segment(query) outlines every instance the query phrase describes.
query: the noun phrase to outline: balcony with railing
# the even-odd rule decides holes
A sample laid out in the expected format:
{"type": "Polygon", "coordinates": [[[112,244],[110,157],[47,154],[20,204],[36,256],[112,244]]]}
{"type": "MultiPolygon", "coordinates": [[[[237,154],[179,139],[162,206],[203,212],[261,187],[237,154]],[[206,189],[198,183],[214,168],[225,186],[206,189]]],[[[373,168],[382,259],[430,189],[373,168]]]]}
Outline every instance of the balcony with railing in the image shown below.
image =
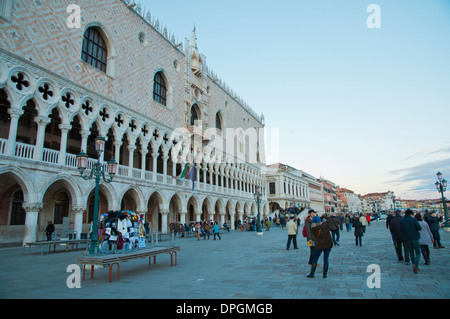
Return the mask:
{"type": "MultiPolygon", "coordinates": [[[[124,179],[132,179],[137,182],[142,181],[142,183],[154,183],[159,184],[172,185],[178,188],[182,187],[186,190],[192,190],[192,181],[188,179],[183,179],[164,174],[156,173],[156,178],[154,178],[154,172],[132,167],[131,172],[129,166],[119,165],[117,175],[124,179]]],[[[249,191],[240,190],[198,181],[195,181],[195,189],[208,192],[241,197],[249,199],[253,199],[253,193],[249,191]]],[[[43,148],[42,155],[42,160],[38,162],[58,165],[62,170],[61,166],[68,168],[77,168],[76,159],[76,155],[72,154],[65,154],[65,158],[64,165],[60,165],[60,159],[61,153],[55,150],[43,148]]],[[[36,146],[19,142],[15,142],[14,157],[26,160],[35,161],[36,146]]],[[[0,156],[6,156],[8,140],[0,138],[0,156]]],[[[90,171],[97,161],[97,159],[88,158],[87,171],[90,171]]]]}

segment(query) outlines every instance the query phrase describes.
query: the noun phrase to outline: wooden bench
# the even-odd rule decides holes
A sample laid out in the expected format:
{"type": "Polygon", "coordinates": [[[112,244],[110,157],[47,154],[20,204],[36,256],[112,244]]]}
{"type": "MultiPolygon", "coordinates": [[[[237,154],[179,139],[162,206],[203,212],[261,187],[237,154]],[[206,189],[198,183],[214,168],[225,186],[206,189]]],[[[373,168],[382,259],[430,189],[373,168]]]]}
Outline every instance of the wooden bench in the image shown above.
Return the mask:
{"type": "Polygon", "coordinates": [[[112,280],[112,270],[114,265],[117,265],[117,280],[119,280],[120,262],[127,262],[131,260],[149,258],[149,266],[151,263],[151,257],[153,257],[154,263],[156,265],[156,256],[160,254],[164,254],[166,253],[170,254],[171,262],[171,266],[177,265],[177,253],[180,249],[180,247],[154,247],[146,249],[142,249],[134,252],[127,253],[102,256],[90,256],[82,257],[78,258],[78,263],[83,265],[83,280],[85,280],[85,275],[86,265],[91,265],[91,280],[94,276],[94,266],[109,266],[109,282],[113,281],[112,280]]]}
{"type": "Polygon", "coordinates": [[[69,239],[65,240],[59,240],[45,241],[29,242],[24,245],[23,248],[24,249],[28,246],[31,251],[31,247],[41,247],[41,255],[43,255],[44,249],[45,246],[47,249],[47,254],[49,254],[50,248],[53,245],[54,250],[52,251],[56,252],[56,246],[59,245],[65,245],[66,247],[65,251],[69,251],[69,245],[71,246],[71,250],[73,250],[75,245],[77,250],[78,249],[78,245],[81,244],[85,243],[89,243],[91,241],[88,239],[69,239]]]}

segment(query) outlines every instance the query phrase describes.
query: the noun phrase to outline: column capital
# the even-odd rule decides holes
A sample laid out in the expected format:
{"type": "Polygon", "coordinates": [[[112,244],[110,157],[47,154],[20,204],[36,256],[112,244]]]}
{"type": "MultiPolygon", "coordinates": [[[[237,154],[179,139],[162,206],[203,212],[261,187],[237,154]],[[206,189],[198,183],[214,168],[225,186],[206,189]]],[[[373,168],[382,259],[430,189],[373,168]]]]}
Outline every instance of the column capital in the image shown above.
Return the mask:
{"type": "Polygon", "coordinates": [[[51,119],[49,117],[45,116],[36,116],[34,119],[35,122],[39,125],[49,125],[47,124],[51,123],[51,119]]]}
{"type": "Polygon", "coordinates": [[[63,132],[67,132],[73,127],[69,124],[59,124],[58,126],[61,131],[63,132]]]}
{"type": "Polygon", "coordinates": [[[25,213],[38,212],[43,208],[43,203],[23,203],[22,205],[23,209],[27,212],[25,213]]]}
{"type": "Polygon", "coordinates": [[[23,109],[19,109],[11,107],[10,109],[9,107],[8,113],[9,113],[11,117],[15,118],[19,118],[20,117],[24,114],[24,110],[23,109]]]}
{"type": "Polygon", "coordinates": [[[76,214],[83,214],[84,212],[85,210],[86,212],[86,208],[81,206],[73,206],[72,208],[72,212],[76,214]]]}
{"type": "Polygon", "coordinates": [[[84,138],[87,138],[90,134],[90,130],[87,130],[83,129],[80,131],[80,135],[84,138]]]}

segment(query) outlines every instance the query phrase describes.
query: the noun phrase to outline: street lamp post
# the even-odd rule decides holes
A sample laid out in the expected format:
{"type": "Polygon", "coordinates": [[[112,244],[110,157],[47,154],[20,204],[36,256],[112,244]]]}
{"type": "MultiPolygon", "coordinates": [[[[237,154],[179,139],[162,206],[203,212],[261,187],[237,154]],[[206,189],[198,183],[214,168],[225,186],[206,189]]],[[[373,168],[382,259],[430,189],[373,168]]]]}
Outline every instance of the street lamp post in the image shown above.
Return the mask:
{"type": "Polygon", "coordinates": [[[99,158],[92,168],[89,176],[82,175],[88,166],[88,156],[82,151],[77,157],[77,167],[80,173],[81,177],[85,180],[89,180],[95,177],[95,189],[94,208],[93,225],[89,250],[89,254],[91,255],[95,254],[95,250],[98,244],[98,213],[99,191],[99,186],[102,177],[104,182],[111,183],[114,177],[117,172],[118,167],[118,163],[113,158],[107,162],[106,170],[109,175],[108,180],[105,176],[105,167],[100,161],[101,155],[104,151],[105,145],[105,138],[99,136],[95,140],[95,149],[99,158]]]}
{"type": "Polygon", "coordinates": [[[449,225],[448,224],[448,220],[447,207],[444,195],[445,190],[446,192],[447,182],[443,177],[441,172],[436,173],[438,180],[435,184],[436,187],[439,193],[441,193],[443,206],[445,219],[444,230],[448,232],[450,231],[449,225]]]}
{"type": "Polygon", "coordinates": [[[262,197],[259,186],[258,188],[257,186],[256,191],[254,194],[254,199],[256,200],[257,206],[257,213],[258,215],[257,220],[257,235],[263,235],[263,233],[261,229],[260,209],[260,201],[262,197]]]}

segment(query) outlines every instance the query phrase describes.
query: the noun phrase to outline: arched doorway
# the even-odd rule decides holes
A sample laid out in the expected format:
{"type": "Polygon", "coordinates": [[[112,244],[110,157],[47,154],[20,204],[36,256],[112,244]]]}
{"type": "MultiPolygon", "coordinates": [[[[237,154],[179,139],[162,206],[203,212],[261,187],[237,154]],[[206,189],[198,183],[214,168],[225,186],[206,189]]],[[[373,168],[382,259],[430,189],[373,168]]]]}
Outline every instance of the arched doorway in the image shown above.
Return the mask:
{"type": "Polygon", "coordinates": [[[150,197],[149,201],[148,202],[148,207],[147,214],[145,219],[149,224],[149,228],[151,232],[161,232],[161,219],[160,208],[163,203],[161,195],[158,192],[154,192],[150,197]]]}
{"type": "Polygon", "coordinates": [[[171,199],[169,203],[169,210],[168,221],[169,223],[176,222],[180,222],[180,217],[181,201],[178,195],[176,193],[171,199]]]}

